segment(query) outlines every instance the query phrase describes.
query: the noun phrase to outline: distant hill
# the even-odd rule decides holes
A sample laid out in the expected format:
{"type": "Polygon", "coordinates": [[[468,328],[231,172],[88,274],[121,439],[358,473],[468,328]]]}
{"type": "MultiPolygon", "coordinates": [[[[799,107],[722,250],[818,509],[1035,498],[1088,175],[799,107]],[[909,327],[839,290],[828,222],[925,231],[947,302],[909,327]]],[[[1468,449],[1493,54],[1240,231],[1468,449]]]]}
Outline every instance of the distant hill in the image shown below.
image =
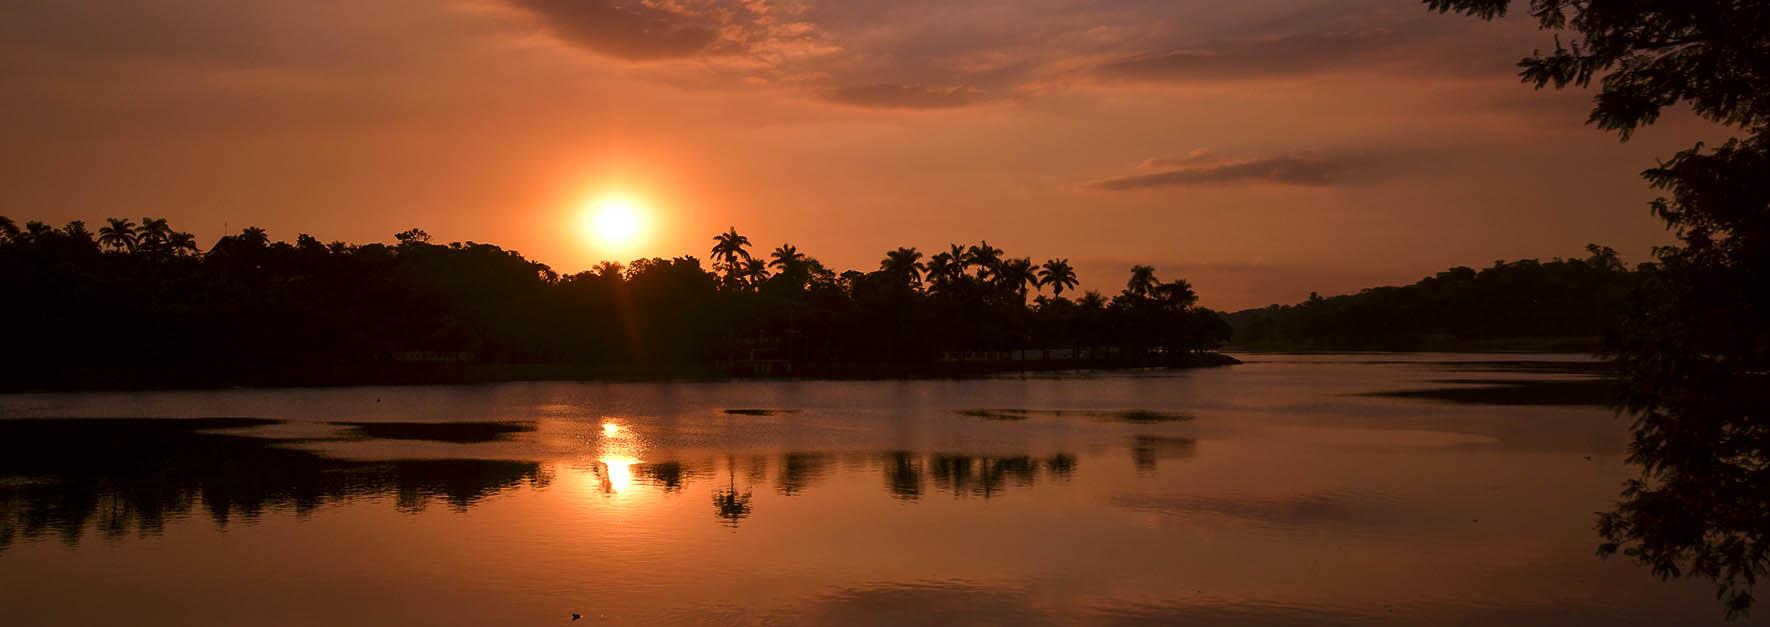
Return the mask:
{"type": "Polygon", "coordinates": [[[1222,314],[1233,330],[1230,347],[1259,350],[1351,350],[1594,351],[1625,307],[1627,296],[1655,266],[1646,263],[1630,271],[1611,248],[1592,245],[1583,259],[1501,261],[1479,271],[1466,267],[1455,267],[1409,285],[1368,288],[1357,293],[1324,298],[1312,293],[1309,299],[1293,305],[1277,305],[1222,314]]]}

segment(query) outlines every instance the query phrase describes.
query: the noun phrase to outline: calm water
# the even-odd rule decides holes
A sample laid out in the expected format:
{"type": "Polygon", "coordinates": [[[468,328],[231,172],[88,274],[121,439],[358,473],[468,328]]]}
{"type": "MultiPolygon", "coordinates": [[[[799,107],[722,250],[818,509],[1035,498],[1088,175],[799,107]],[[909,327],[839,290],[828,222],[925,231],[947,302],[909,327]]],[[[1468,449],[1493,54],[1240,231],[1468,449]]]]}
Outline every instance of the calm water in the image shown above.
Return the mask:
{"type": "Polygon", "coordinates": [[[1707,582],[1661,583],[1632,563],[1595,558],[1594,512],[1607,508],[1628,471],[1622,461],[1626,423],[1599,406],[1458,403],[1370,394],[1517,381],[1576,381],[1555,369],[1478,363],[1494,356],[1247,356],[1245,366],[1197,371],[955,381],[602,384],[545,383],[472,386],[0,396],[0,418],[129,417],[156,421],[0,421],[0,624],[11,625],[529,625],[614,623],[963,624],[1705,624],[1721,617],[1707,582]],[[277,423],[168,421],[190,417],[257,417],[277,423]]]}

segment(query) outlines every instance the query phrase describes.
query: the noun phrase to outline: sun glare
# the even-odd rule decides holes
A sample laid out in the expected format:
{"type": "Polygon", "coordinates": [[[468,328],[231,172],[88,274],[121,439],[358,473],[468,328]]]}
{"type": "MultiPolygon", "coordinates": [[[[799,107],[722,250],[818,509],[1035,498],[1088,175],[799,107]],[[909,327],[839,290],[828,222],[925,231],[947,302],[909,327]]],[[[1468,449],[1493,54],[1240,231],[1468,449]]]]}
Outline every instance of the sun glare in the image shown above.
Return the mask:
{"type": "Polygon", "coordinates": [[[604,251],[623,252],[631,249],[643,242],[649,231],[649,217],[644,206],[635,198],[623,195],[609,195],[601,197],[590,203],[585,212],[583,226],[586,235],[593,246],[604,251]]]}
{"type": "Polygon", "coordinates": [[[640,461],[631,457],[617,456],[610,456],[597,459],[601,467],[603,481],[602,488],[605,494],[618,494],[628,491],[634,483],[633,466],[640,461]]]}

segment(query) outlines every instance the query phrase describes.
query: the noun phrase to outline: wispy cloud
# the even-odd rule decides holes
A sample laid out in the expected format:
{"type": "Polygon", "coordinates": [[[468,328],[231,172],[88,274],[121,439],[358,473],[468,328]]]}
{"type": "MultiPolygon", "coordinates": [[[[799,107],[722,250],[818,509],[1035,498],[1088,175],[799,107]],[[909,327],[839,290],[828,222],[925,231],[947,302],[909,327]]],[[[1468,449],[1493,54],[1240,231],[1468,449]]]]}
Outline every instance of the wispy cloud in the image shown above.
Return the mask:
{"type": "Polygon", "coordinates": [[[896,84],[874,84],[861,86],[837,88],[826,93],[826,100],[842,104],[861,107],[891,109],[941,109],[963,107],[981,102],[987,98],[983,92],[966,86],[936,87],[896,84]]]}
{"type": "Polygon", "coordinates": [[[638,60],[687,56],[702,52],[720,38],[719,23],[706,16],[653,7],[639,2],[620,2],[616,0],[511,0],[512,4],[541,16],[555,35],[562,39],[592,51],[623,59],[638,60]]]}
{"type": "Polygon", "coordinates": [[[1158,188],[1253,182],[1303,186],[1326,186],[1338,183],[1348,166],[1343,162],[1310,155],[1286,155],[1235,161],[1213,161],[1206,155],[1196,154],[1176,159],[1153,159],[1145,162],[1148,166],[1170,168],[1158,172],[1117,177],[1086,183],[1083,188],[1101,191],[1125,191],[1158,188]]]}
{"type": "Polygon", "coordinates": [[[1243,38],[1189,43],[1168,49],[1136,53],[1104,63],[1097,68],[1097,74],[1104,79],[1163,82],[1245,79],[1354,70],[1391,61],[1422,61],[1422,51],[1447,29],[1443,20],[1415,19],[1393,25],[1359,24],[1281,34],[1250,33],[1243,38]]]}
{"type": "MultiPolygon", "coordinates": [[[[980,93],[1003,94],[1063,84],[1212,82],[1357,71],[1388,71],[1399,65],[1446,67],[1469,57],[1448,52],[1468,33],[1469,21],[1429,15],[1413,6],[1398,11],[1397,0],[1346,0],[1325,4],[1299,2],[1259,11],[1232,10],[1179,3],[1127,3],[1122,0],[1026,0],[955,3],[930,0],[901,0],[888,4],[830,0],[497,0],[540,19],[537,23],[558,40],[606,57],[637,63],[674,59],[701,59],[721,75],[739,74],[761,84],[798,87],[836,102],[865,107],[911,109],[957,108],[980,101],[980,93]]],[[[665,70],[678,77],[682,67],[665,70]]]]}
{"type": "Polygon", "coordinates": [[[766,67],[823,47],[819,29],[801,18],[803,6],[765,0],[683,0],[659,1],[611,0],[504,0],[507,4],[539,18],[549,32],[561,41],[608,57],[636,62],[695,57],[749,57],[749,67],[766,67]]]}

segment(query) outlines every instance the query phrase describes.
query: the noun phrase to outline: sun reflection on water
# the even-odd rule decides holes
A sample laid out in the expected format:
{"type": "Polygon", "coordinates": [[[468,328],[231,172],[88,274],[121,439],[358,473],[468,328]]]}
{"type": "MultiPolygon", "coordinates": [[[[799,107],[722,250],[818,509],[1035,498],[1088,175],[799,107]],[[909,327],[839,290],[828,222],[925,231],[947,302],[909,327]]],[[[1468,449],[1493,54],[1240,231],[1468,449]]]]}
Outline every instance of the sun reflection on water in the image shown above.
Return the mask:
{"type": "Polygon", "coordinates": [[[633,477],[632,466],[640,461],[639,460],[627,457],[619,457],[610,456],[600,458],[598,461],[603,478],[603,487],[605,492],[620,493],[627,491],[633,485],[633,477]]]}
{"type": "Polygon", "coordinates": [[[616,495],[626,492],[633,486],[634,480],[633,466],[644,461],[639,457],[643,446],[631,429],[613,420],[605,420],[601,426],[601,437],[598,442],[595,469],[600,479],[600,489],[606,495],[616,495]]]}

